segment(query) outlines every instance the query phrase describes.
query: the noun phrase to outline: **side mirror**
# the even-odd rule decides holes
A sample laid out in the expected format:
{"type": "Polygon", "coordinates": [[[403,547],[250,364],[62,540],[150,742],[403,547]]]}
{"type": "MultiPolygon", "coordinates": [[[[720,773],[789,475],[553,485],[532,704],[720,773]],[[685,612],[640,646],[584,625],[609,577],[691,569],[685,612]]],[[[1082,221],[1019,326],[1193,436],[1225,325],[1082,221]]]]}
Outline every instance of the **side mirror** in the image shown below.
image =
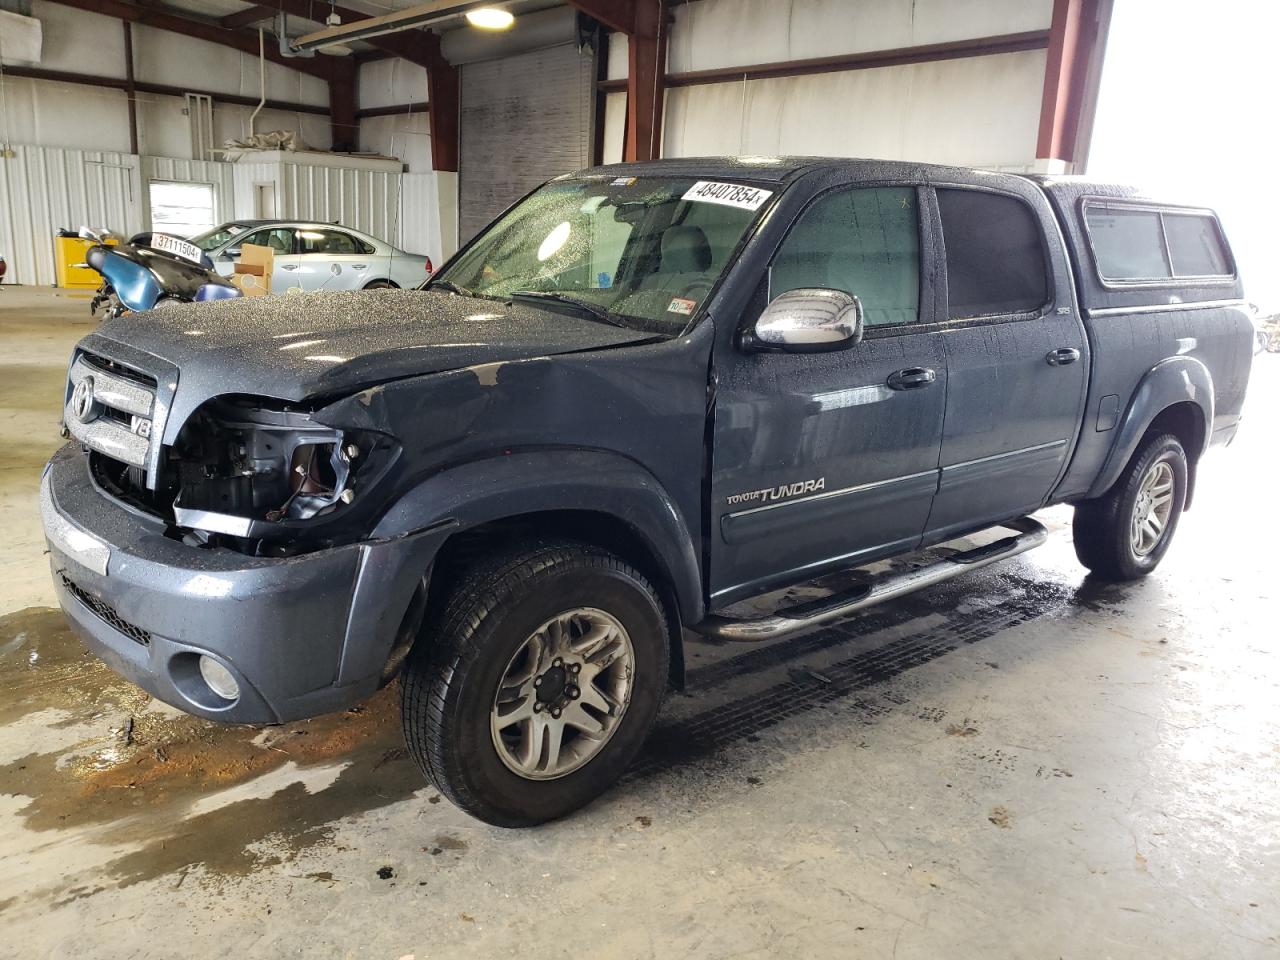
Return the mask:
{"type": "Polygon", "coordinates": [[[751,349],[793,352],[822,352],[848,349],[861,341],[863,333],[862,309],[858,298],[842,291],[824,288],[800,288],[780,294],[762,312],[753,329],[745,338],[743,345],[751,349]]]}
{"type": "Polygon", "coordinates": [[[239,258],[241,254],[241,248],[238,246],[234,246],[223,250],[220,256],[223,259],[230,260],[234,260],[239,258]]]}

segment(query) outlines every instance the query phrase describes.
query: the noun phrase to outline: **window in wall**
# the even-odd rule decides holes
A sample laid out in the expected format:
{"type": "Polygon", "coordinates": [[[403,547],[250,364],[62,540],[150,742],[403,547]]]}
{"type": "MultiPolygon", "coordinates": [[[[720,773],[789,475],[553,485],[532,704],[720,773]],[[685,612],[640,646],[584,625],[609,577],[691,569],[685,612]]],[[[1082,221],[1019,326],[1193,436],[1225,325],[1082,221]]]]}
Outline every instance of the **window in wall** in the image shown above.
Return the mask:
{"type": "Polygon", "coordinates": [[[1048,282],[1044,246],[1040,226],[1030,207],[1014,197],[971,190],[939,189],[937,193],[946,250],[947,282],[950,319],[1017,314],[1038,311],[1048,299],[1048,282]]]}
{"type": "Polygon", "coordinates": [[[1185,214],[1167,212],[1162,214],[1174,275],[1180,277],[1231,276],[1234,271],[1216,221],[1213,217],[1205,215],[1185,214]]]}
{"type": "Polygon", "coordinates": [[[811,205],[794,225],[774,259],[770,277],[771,298],[793,289],[812,287],[839,289],[860,299],[866,326],[885,326],[918,322],[919,316],[920,272],[919,222],[916,189],[909,187],[846,189],[827,194],[811,205]]]}
{"type": "Polygon", "coordinates": [[[148,186],[152,231],[186,238],[212,229],[215,225],[215,197],[213,184],[164,181],[151,181],[148,186]]]}
{"type": "Polygon", "coordinates": [[[1085,207],[1085,217],[1099,274],[1103,279],[1124,280],[1168,279],[1172,274],[1165,256],[1159,213],[1155,211],[1122,208],[1090,203],[1085,207]]]}

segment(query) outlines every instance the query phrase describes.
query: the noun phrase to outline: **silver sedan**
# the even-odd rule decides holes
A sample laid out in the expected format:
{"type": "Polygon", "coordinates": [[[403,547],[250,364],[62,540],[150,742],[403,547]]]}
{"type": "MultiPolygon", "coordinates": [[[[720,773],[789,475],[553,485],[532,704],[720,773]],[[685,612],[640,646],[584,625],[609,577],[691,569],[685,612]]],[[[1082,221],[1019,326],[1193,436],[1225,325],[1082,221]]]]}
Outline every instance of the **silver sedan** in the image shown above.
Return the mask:
{"type": "Polygon", "coordinates": [[[384,287],[415,287],[433,271],[432,263],[427,255],[408,253],[372,236],[339,225],[300,221],[266,220],[242,220],[229,222],[191,238],[191,242],[206,252],[220,276],[230,276],[243,244],[249,243],[272,248],[275,252],[271,288],[274,293],[283,293],[293,289],[309,292],[321,290],[354,290],[384,287]]]}

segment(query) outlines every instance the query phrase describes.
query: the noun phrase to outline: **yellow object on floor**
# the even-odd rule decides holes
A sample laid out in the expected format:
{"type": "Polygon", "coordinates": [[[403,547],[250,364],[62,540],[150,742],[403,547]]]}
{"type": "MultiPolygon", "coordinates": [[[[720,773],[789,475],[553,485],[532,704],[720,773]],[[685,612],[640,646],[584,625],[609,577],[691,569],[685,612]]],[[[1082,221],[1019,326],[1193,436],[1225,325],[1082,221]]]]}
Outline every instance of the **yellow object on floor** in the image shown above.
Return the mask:
{"type": "MultiPolygon", "coordinates": [[[[54,241],[56,281],[57,287],[66,288],[96,289],[102,282],[101,276],[91,268],[77,265],[84,263],[86,250],[96,242],[76,237],[55,236],[54,241]]],[[[107,239],[105,245],[114,245],[118,242],[114,239],[107,239]]]]}

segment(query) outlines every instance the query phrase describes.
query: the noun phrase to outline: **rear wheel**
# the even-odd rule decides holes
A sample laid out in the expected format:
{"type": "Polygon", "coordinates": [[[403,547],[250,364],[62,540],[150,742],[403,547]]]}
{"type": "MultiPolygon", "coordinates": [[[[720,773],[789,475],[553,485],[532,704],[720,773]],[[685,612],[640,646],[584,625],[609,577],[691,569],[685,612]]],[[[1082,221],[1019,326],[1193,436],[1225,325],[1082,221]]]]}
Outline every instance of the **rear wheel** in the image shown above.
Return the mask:
{"type": "Polygon", "coordinates": [[[1076,505],[1073,526],[1075,550],[1080,561],[1093,573],[1105,579],[1120,581],[1136,579],[1153,571],[1169,547],[1184,505],[1187,486],[1187,462],[1184,450],[1175,435],[1165,434],[1148,439],[1140,448],[1110,491],[1100,498],[1076,505]]]}
{"type": "Polygon", "coordinates": [[[402,684],[402,716],[408,748],[423,771],[448,799],[475,817],[500,826],[525,826],[564,816],[598,796],[618,778],[638,752],[655,719],[666,684],[669,651],[663,607],[649,581],[624,561],[596,547],[566,541],[525,546],[467,569],[440,614],[408,658],[402,684]]]}
{"type": "Polygon", "coordinates": [[[367,290],[376,289],[387,289],[396,288],[396,284],[388,280],[380,279],[376,279],[366,284],[363,289],[367,290]]]}

